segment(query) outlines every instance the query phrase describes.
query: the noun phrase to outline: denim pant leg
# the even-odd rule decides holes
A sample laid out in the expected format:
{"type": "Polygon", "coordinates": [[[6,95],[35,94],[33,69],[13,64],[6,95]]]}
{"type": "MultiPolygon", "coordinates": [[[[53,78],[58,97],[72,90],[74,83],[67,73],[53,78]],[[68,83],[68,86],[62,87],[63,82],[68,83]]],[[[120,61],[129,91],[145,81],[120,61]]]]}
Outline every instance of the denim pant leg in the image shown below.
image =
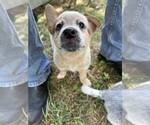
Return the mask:
{"type": "Polygon", "coordinates": [[[124,82],[129,84],[129,80],[132,81],[131,83],[133,87],[133,83],[136,85],[138,82],[150,80],[150,35],[150,27],[149,29],[150,23],[150,1],[148,0],[126,0],[123,5],[123,25],[122,23],[123,29],[123,69],[124,73],[129,74],[127,75],[131,77],[124,81],[124,82]]]}
{"type": "Polygon", "coordinates": [[[25,54],[25,47],[21,42],[21,41],[18,37],[14,26],[11,21],[6,11],[0,2],[0,87],[9,87],[19,85],[24,83],[27,82],[27,76],[28,70],[27,72],[28,65],[28,61],[27,54],[25,54]]]}
{"type": "Polygon", "coordinates": [[[29,72],[28,76],[29,80],[28,86],[30,87],[34,87],[39,85],[46,81],[48,76],[50,73],[50,62],[47,56],[44,52],[42,43],[40,38],[38,32],[36,25],[36,23],[34,19],[31,7],[29,5],[28,13],[29,23],[28,21],[29,29],[29,53],[28,51],[29,59],[29,72]]]}
{"type": "Polygon", "coordinates": [[[139,62],[148,61],[150,62],[150,30],[149,25],[150,27],[150,1],[148,0],[126,0],[124,4],[123,11],[123,58],[126,60],[130,60],[139,62]]]}
{"type": "Polygon", "coordinates": [[[105,20],[104,25],[102,31],[101,43],[100,48],[100,54],[102,54],[107,60],[116,61],[122,61],[122,0],[107,0],[107,3],[105,15],[105,20]]]}

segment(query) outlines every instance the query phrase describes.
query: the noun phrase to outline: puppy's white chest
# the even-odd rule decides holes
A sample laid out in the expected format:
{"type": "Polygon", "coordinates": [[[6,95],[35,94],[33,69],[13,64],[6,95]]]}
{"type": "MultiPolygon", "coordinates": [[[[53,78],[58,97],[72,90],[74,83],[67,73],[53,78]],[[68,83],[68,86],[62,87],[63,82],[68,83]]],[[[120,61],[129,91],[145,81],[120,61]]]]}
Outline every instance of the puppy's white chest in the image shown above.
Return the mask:
{"type": "Polygon", "coordinates": [[[80,63],[84,62],[80,60],[81,62],[76,61],[78,60],[70,59],[65,59],[61,57],[62,58],[57,58],[57,57],[53,60],[57,60],[55,61],[54,61],[58,69],[59,68],[61,70],[65,70],[74,72],[78,71],[80,67],[84,67],[84,65],[80,63]]]}
{"type": "Polygon", "coordinates": [[[91,61],[90,48],[89,51],[86,51],[85,54],[78,53],[80,54],[78,55],[79,54],[75,55],[66,55],[68,54],[63,55],[59,53],[58,52],[54,54],[54,63],[56,64],[57,68],[59,68],[61,70],[76,72],[76,71],[80,71],[80,69],[88,69],[91,63],[91,61]]]}

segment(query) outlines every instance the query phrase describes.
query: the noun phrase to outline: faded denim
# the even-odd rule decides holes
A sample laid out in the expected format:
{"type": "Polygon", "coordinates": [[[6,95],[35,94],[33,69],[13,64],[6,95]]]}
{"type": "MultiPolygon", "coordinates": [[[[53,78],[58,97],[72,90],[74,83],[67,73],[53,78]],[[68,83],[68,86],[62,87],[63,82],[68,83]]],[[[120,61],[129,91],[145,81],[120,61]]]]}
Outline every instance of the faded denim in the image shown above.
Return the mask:
{"type": "Polygon", "coordinates": [[[28,13],[28,31],[29,29],[28,36],[28,47],[21,43],[25,43],[25,41],[21,41],[17,34],[15,27],[9,17],[6,10],[0,3],[0,54],[0,87],[7,87],[16,86],[27,82],[29,87],[34,87],[40,85],[44,82],[45,82],[50,72],[50,62],[47,56],[44,52],[44,48],[40,39],[34,18],[32,12],[32,10],[29,6],[28,13]],[[28,52],[25,51],[29,50],[28,51],[28,52]]]}
{"type": "Polygon", "coordinates": [[[104,25],[102,31],[101,41],[100,50],[100,54],[104,56],[107,60],[114,61],[122,61],[122,0],[107,0],[107,4],[106,8],[105,17],[104,25]]]}
{"type": "Polygon", "coordinates": [[[150,27],[149,29],[150,23],[150,1],[148,0],[124,0],[123,17],[123,56],[125,60],[131,60],[140,62],[143,61],[150,61],[150,27]]]}
{"type": "Polygon", "coordinates": [[[7,13],[7,12],[2,5],[1,3],[0,6],[0,87],[7,87],[16,86],[24,83],[27,82],[28,78],[27,79],[28,67],[28,58],[26,53],[25,52],[25,47],[17,35],[16,30],[7,13]]]}
{"type": "Polygon", "coordinates": [[[28,52],[29,64],[29,69],[28,76],[29,80],[28,85],[30,87],[38,86],[47,80],[47,78],[50,73],[50,62],[47,56],[44,52],[44,48],[42,42],[38,33],[38,28],[37,30],[36,22],[35,22],[31,7],[29,5],[28,13],[28,17],[29,21],[28,26],[29,24],[29,46],[28,52]]]}

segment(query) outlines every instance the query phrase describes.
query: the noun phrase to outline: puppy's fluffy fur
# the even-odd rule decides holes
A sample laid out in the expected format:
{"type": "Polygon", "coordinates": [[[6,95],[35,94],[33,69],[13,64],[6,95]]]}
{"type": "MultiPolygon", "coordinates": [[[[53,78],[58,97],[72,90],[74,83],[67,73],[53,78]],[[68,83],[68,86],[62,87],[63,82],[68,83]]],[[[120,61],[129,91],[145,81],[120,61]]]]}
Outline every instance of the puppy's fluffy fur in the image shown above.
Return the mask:
{"type": "Polygon", "coordinates": [[[80,81],[84,84],[90,86],[91,84],[90,80],[87,77],[87,71],[91,63],[90,41],[91,34],[95,31],[99,24],[98,20],[94,17],[88,15],[84,15],[76,11],[66,11],[60,14],[58,14],[54,7],[48,4],[45,9],[45,13],[47,20],[48,28],[51,34],[51,42],[53,50],[53,56],[54,62],[57,67],[60,71],[60,72],[57,77],[59,79],[64,78],[66,74],[67,71],[78,72],[79,72],[80,77],[80,81]],[[70,32],[65,32],[66,29],[69,29],[70,32]]]}

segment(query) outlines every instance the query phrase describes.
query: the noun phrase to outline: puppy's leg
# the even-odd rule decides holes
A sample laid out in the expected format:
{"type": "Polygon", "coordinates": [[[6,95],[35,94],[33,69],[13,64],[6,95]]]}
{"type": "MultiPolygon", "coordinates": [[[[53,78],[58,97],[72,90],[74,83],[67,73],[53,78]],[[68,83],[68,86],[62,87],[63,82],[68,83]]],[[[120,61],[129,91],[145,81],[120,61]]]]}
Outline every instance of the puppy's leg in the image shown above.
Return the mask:
{"type": "Polygon", "coordinates": [[[80,79],[80,82],[81,80],[82,84],[89,86],[91,86],[91,82],[90,81],[87,77],[87,70],[80,70],[79,73],[80,77],[79,75],[80,79]]]}
{"type": "Polygon", "coordinates": [[[57,79],[63,79],[66,75],[66,71],[59,71],[61,72],[57,75],[57,79]]]}

